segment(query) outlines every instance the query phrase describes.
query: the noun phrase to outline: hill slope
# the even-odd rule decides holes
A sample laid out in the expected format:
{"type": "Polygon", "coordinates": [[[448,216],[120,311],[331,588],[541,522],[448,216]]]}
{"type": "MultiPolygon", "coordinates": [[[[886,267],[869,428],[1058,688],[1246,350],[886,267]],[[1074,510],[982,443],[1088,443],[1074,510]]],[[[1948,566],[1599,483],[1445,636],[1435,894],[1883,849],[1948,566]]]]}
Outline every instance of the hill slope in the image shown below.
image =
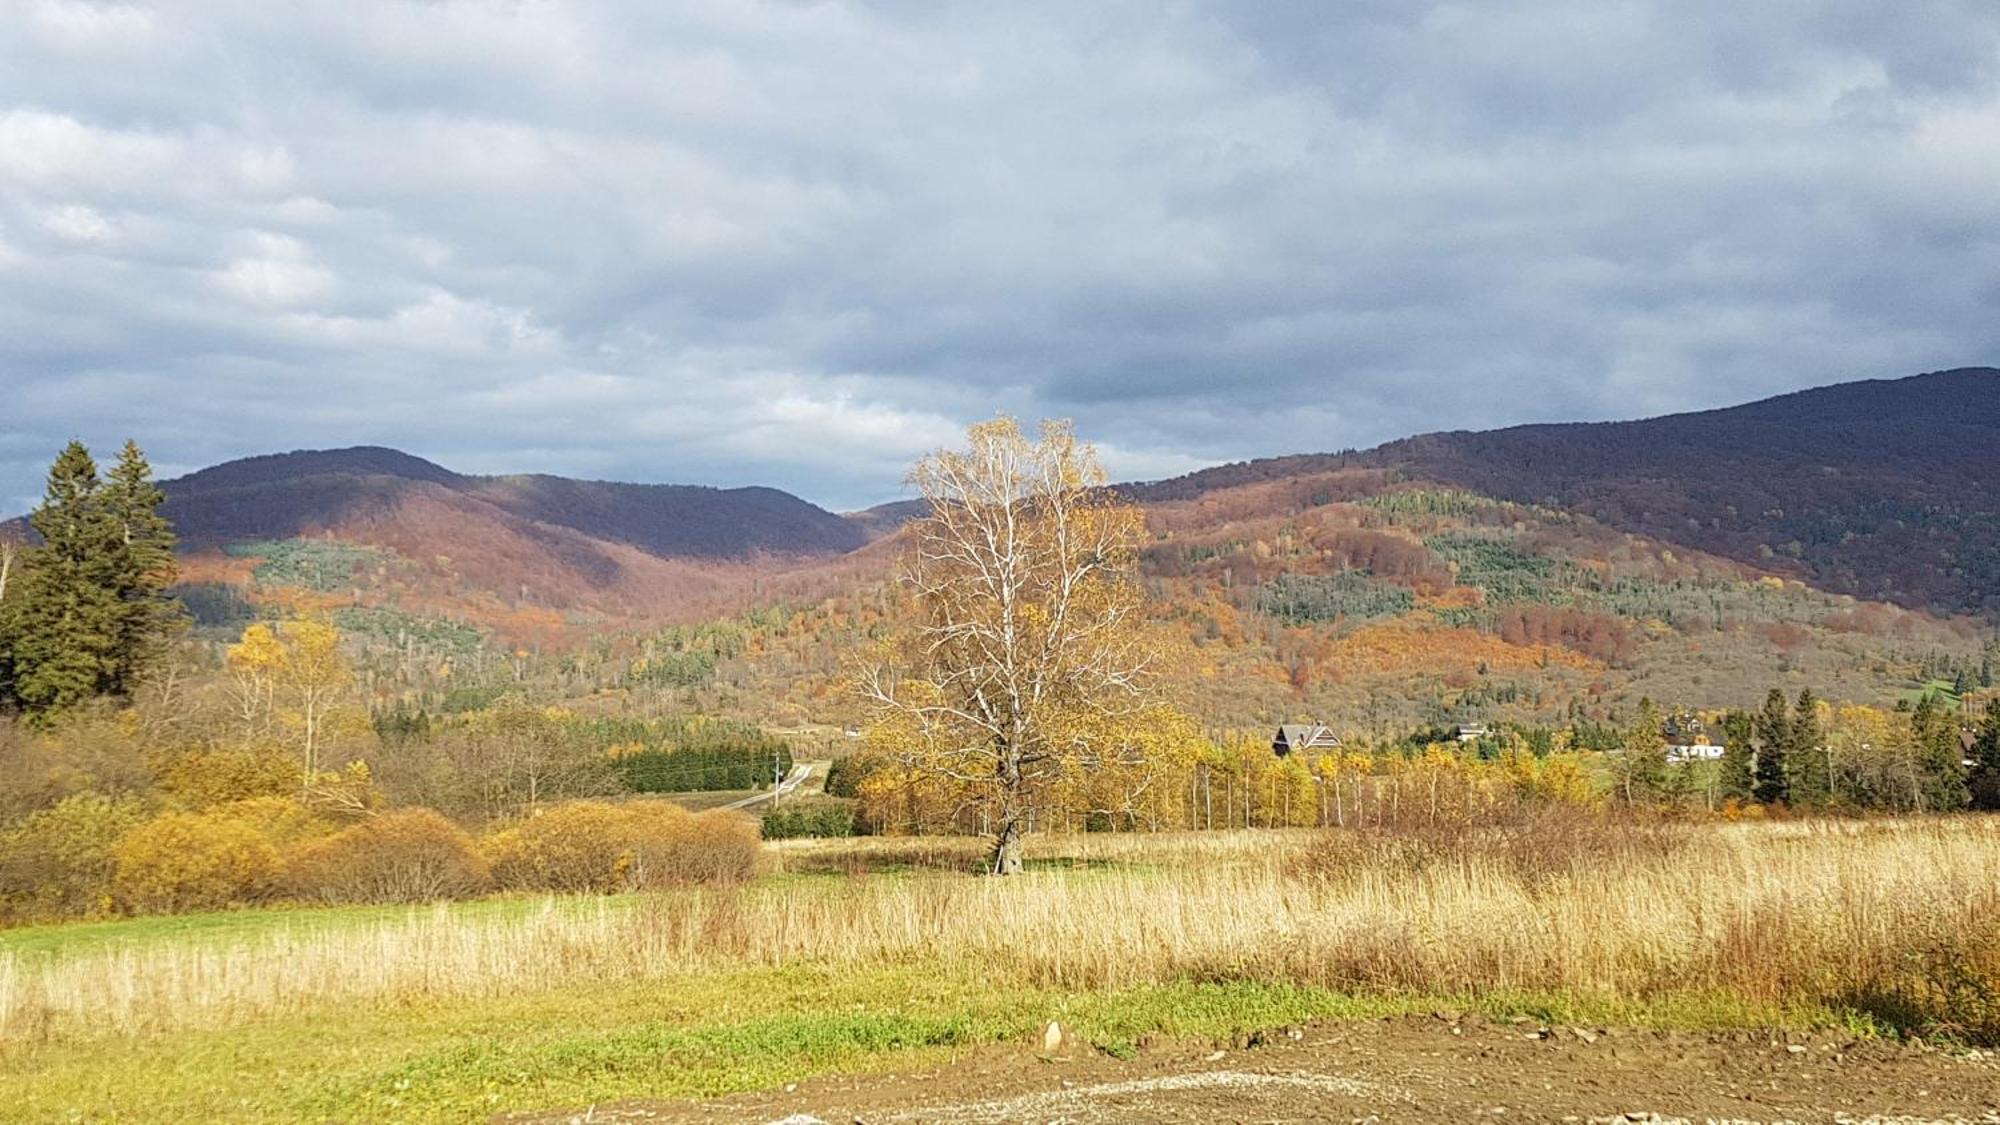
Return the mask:
{"type": "MultiPolygon", "coordinates": [[[[363,585],[443,610],[493,611],[527,606],[641,616],[729,606],[755,575],[802,561],[837,556],[866,544],[867,532],[845,519],[776,489],[612,483],[538,476],[465,476],[394,449],[360,447],[269,455],[225,463],[163,484],[168,515],[191,556],[218,551],[270,560],[280,542],[302,539],[386,551],[387,556],[330,556],[321,589],[363,585]],[[355,571],[356,558],[374,563],[366,573],[355,571]]],[[[195,563],[192,573],[203,577],[215,568],[195,563]]]]}
{"type": "Polygon", "coordinates": [[[852,550],[866,541],[866,534],[838,516],[779,490],[583,481],[544,475],[485,477],[460,475],[417,457],[377,446],[294,452],[233,461],[166,482],[167,513],[189,545],[216,545],[253,538],[282,538],[335,528],[356,516],[377,513],[413,497],[461,497],[458,507],[491,509],[492,518],[522,520],[610,542],[626,544],[663,557],[736,560],[760,554],[823,555],[852,550]]]}
{"type": "Polygon", "coordinates": [[[2000,369],[1968,368],[1897,379],[1839,384],[1724,409],[1627,422],[1532,425],[1492,431],[1434,433],[1393,442],[1366,453],[1285,457],[1226,466],[1128,490],[1143,502],[1182,500],[1257,482],[1303,482],[1342,468],[1368,468],[1590,516],[1607,525],[1801,577],[1819,587],[1904,605],[1960,612],[2000,611],[2000,369]]]}

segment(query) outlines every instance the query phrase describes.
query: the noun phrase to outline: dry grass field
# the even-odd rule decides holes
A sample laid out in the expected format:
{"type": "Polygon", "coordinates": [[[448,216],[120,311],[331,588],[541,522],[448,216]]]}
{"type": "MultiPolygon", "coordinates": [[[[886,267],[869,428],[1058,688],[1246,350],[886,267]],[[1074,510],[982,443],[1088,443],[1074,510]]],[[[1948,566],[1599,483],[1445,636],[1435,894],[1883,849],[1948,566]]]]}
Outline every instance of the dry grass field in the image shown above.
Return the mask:
{"type": "Polygon", "coordinates": [[[766,874],[743,888],[590,899],[515,900],[369,912],[267,912],[206,937],[134,926],[78,928],[78,941],[0,939],[0,1111],[117,1116],[116,1088],[156,1090],[150,1115],[195,1117],[249,1108],[273,1117],[369,1114],[393,1101],[399,1115],[445,1118],[619,1093],[712,1093],[1022,1033],[1059,1008],[1108,1047],[1149,1031],[1221,1034],[1267,1021],[1450,1004],[1655,1025],[1836,1024],[1992,1041],[2000,1025],[2000,820],[1952,820],[1617,827],[1582,820],[1417,836],[1257,832],[1156,836],[1035,837],[1028,875],[1007,881],[972,876],[978,842],[921,838],[768,844],[766,874]]]}

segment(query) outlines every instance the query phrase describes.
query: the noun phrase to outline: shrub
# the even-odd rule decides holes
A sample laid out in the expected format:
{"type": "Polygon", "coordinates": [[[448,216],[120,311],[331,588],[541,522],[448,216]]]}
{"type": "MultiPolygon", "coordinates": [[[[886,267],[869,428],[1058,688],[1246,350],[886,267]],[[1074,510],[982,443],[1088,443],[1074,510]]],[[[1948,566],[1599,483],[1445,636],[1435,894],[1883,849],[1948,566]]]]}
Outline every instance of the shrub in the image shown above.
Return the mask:
{"type": "Polygon", "coordinates": [[[154,778],[134,722],[94,705],[62,716],[49,728],[33,730],[0,714],[0,823],[13,822],[52,807],[72,795],[95,794],[108,798],[141,793],[151,786],[154,778]]]}
{"type": "Polygon", "coordinates": [[[696,815],[665,801],[635,801],[621,804],[581,801],[548,808],[493,836],[486,846],[496,883],[511,889],[569,892],[607,892],[699,882],[736,882],[752,875],[758,850],[755,824],[742,815],[719,810],[696,815]]]}
{"type": "Polygon", "coordinates": [[[773,809],[762,817],[762,835],[764,839],[849,837],[855,834],[855,812],[852,803],[835,799],[799,801],[773,809]]]}
{"type": "Polygon", "coordinates": [[[413,808],[389,812],[357,823],[333,835],[307,843],[295,853],[285,867],[285,887],[293,895],[329,902],[372,903],[432,901],[477,893],[486,885],[489,867],[472,840],[461,828],[431,809],[413,808]]]}
{"type": "Polygon", "coordinates": [[[640,848],[638,869],[643,887],[699,883],[735,884],[747,880],[755,874],[759,852],[758,824],[750,817],[734,811],[712,810],[692,815],[682,823],[679,833],[650,839],[640,848]]]}
{"type": "Polygon", "coordinates": [[[253,823],[221,811],[205,813],[168,813],[125,832],[115,847],[117,897],[127,908],[139,912],[166,912],[220,908],[251,901],[267,893],[278,870],[278,851],[253,823]]]}
{"type": "Polygon", "coordinates": [[[0,915],[13,922],[45,921],[106,914],[112,910],[117,863],[115,848],[121,836],[145,819],[145,808],[133,798],[117,799],[89,793],[71,796],[48,808],[30,815],[13,828],[0,833],[0,915]]]}

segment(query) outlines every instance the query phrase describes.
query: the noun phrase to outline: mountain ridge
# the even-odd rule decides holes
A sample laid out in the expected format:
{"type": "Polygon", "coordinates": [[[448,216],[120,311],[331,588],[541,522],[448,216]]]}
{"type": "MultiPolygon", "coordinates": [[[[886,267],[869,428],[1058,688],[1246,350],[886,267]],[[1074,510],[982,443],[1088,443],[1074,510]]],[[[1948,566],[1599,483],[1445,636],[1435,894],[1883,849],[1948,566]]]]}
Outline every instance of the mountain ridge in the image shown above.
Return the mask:
{"type": "Polygon", "coordinates": [[[1733,406],[1626,421],[1537,423],[1486,431],[1440,431],[1399,439],[1365,451],[1288,455],[1216,466],[1162,481],[1116,486],[1141,504],[1180,501],[1256,484],[1298,482],[1348,469],[1374,469],[1405,479],[1454,486],[1500,499],[1577,511],[1612,527],[1795,575],[1832,591],[1944,611],[2000,613],[2000,368],[1964,367],[1905,377],[1832,384],[1733,406]]]}
{"type": "Polygon", "coordinates": [[[161,483],[168,498],[164,509],[190,547],[219,546],[246,539],[279,538],[334,529],[345,519],[429,490],[443,490],[508,517],[639,548],[662,557],[729,561],[760,555],[820,555],[844,553],[867,541],[849,521],[781,490],[758,485],[737,488],[582,480],[545,474],[475,475],[457,473],[422,458],[383,446],[359,446],[336,449],[304,450],[238,459],[161,483]]]}
{"type": "MultiPolygon", "coordinates": [[[[1297,509],[1395,486],[1433,484],[1589,516],[1600,524],[1804,580],[1833,592],[1947,612],[2000,612],[2000,368],[1972,367],[1813,388],[1733,406],[1626,421],[1554,423],[1418,434],[1363,451],[1293,454],[1216,466],[1165,480],[1113,486],[1150,510],[1229,493],[1232,511],[1297,509]]],[[[366,445],[263,455],[225,462],[164,482],[166,509],[191,553],[255,541],[309,537],[379,539],[418,559],[448,557],[461,575],[490,589],[512,589],[511,568],[533,573],[550,605],[605,608],[660,604],[647,583],[685,590],[695,574],[808,567],[849,556],[872,567],[882,552],[857,553],[923,511],[921,500],[900,500],[840,515],[779,489],[580,480],[547,474],[471,475],[389,447],[366,445]],[[671,580],[648,560],[674,564],[671,580]]]]}

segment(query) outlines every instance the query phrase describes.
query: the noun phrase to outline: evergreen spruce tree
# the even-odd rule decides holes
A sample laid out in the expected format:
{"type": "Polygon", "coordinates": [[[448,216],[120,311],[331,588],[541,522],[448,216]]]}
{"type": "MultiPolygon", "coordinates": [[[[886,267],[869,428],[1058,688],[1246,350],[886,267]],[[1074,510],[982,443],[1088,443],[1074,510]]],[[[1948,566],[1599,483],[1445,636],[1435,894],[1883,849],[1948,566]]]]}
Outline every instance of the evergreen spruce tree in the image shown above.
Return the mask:
{"type": "Polygon", "coordinates": [[[1753,723],[1757,746],[1754,795],[1758,801],[1766,804],[1786,802],[1789,797],[1786,753],[1791,740],[1789,707],[1781,689],[1774,688],[1768,693],[1765,705],[1753,723]]]}
{"type": "Polygon", "coordinates": [[[12,694],[21,706],[37,715],[71,706],[107,690],[113,674],[121,609],[117,591],[109,579],[118,530],[105,508],[96,465],[82,444],[72,441],[50,469],[45,499],[29,519],[44,544],[27,556],[17,592],[9,590],[5,630],[12,669],[12,694]]]}
{"type": "Polygon", "coordinates": [[[1745,802],[1754,798],[1756,780],[1755,765],[1754,724],[1750,714],[1740,711],[1730,711],[1721,723],[1724,748],[1719,780],[1721,797],[1745,802]]]}
{"type": "Polygon", "coordinates": [[[1968,787],[1973,806],[1984,810],[2000,810],[2000,700],[1989,703],[1970,755],[1973,761],[1968,787]]]}
{"type": "Polygon", "coordinates": [[[177,577],[173,549],[176,538],[168,521],[157,512],[166,497],[153,480],[151,468],[137,444],[127,441],[101,492],[106,513],[115,526],[116,537],[105,563],[105,578],[119,600],[112,662],[106,689],[115,695],[129,695],[146,671],[159,659],[170,636],[183,625],[182,607],[165,593],[177,577]]]}
{"type": "Polygon", "coordinates": [[[1807,806],[1824,807],[1833,801],[1831,767],[1826,753],[1824,733],[1820,727],[1817,701],[1809,689],[1803,689],[1798,696],[1787,732],[1784,753],[1788,802],[1807,806]]]}
{"type": "Polygon", "coordinates": [[[1925,693],[1911,713],[1911,728],[1916,755],[1916,766],[1924,808],[1931,810],[1950,810],[1964,807],[1969,797],[1958,724],[1950,708],[1939,701],[1934,693],[1925,693]]]}

